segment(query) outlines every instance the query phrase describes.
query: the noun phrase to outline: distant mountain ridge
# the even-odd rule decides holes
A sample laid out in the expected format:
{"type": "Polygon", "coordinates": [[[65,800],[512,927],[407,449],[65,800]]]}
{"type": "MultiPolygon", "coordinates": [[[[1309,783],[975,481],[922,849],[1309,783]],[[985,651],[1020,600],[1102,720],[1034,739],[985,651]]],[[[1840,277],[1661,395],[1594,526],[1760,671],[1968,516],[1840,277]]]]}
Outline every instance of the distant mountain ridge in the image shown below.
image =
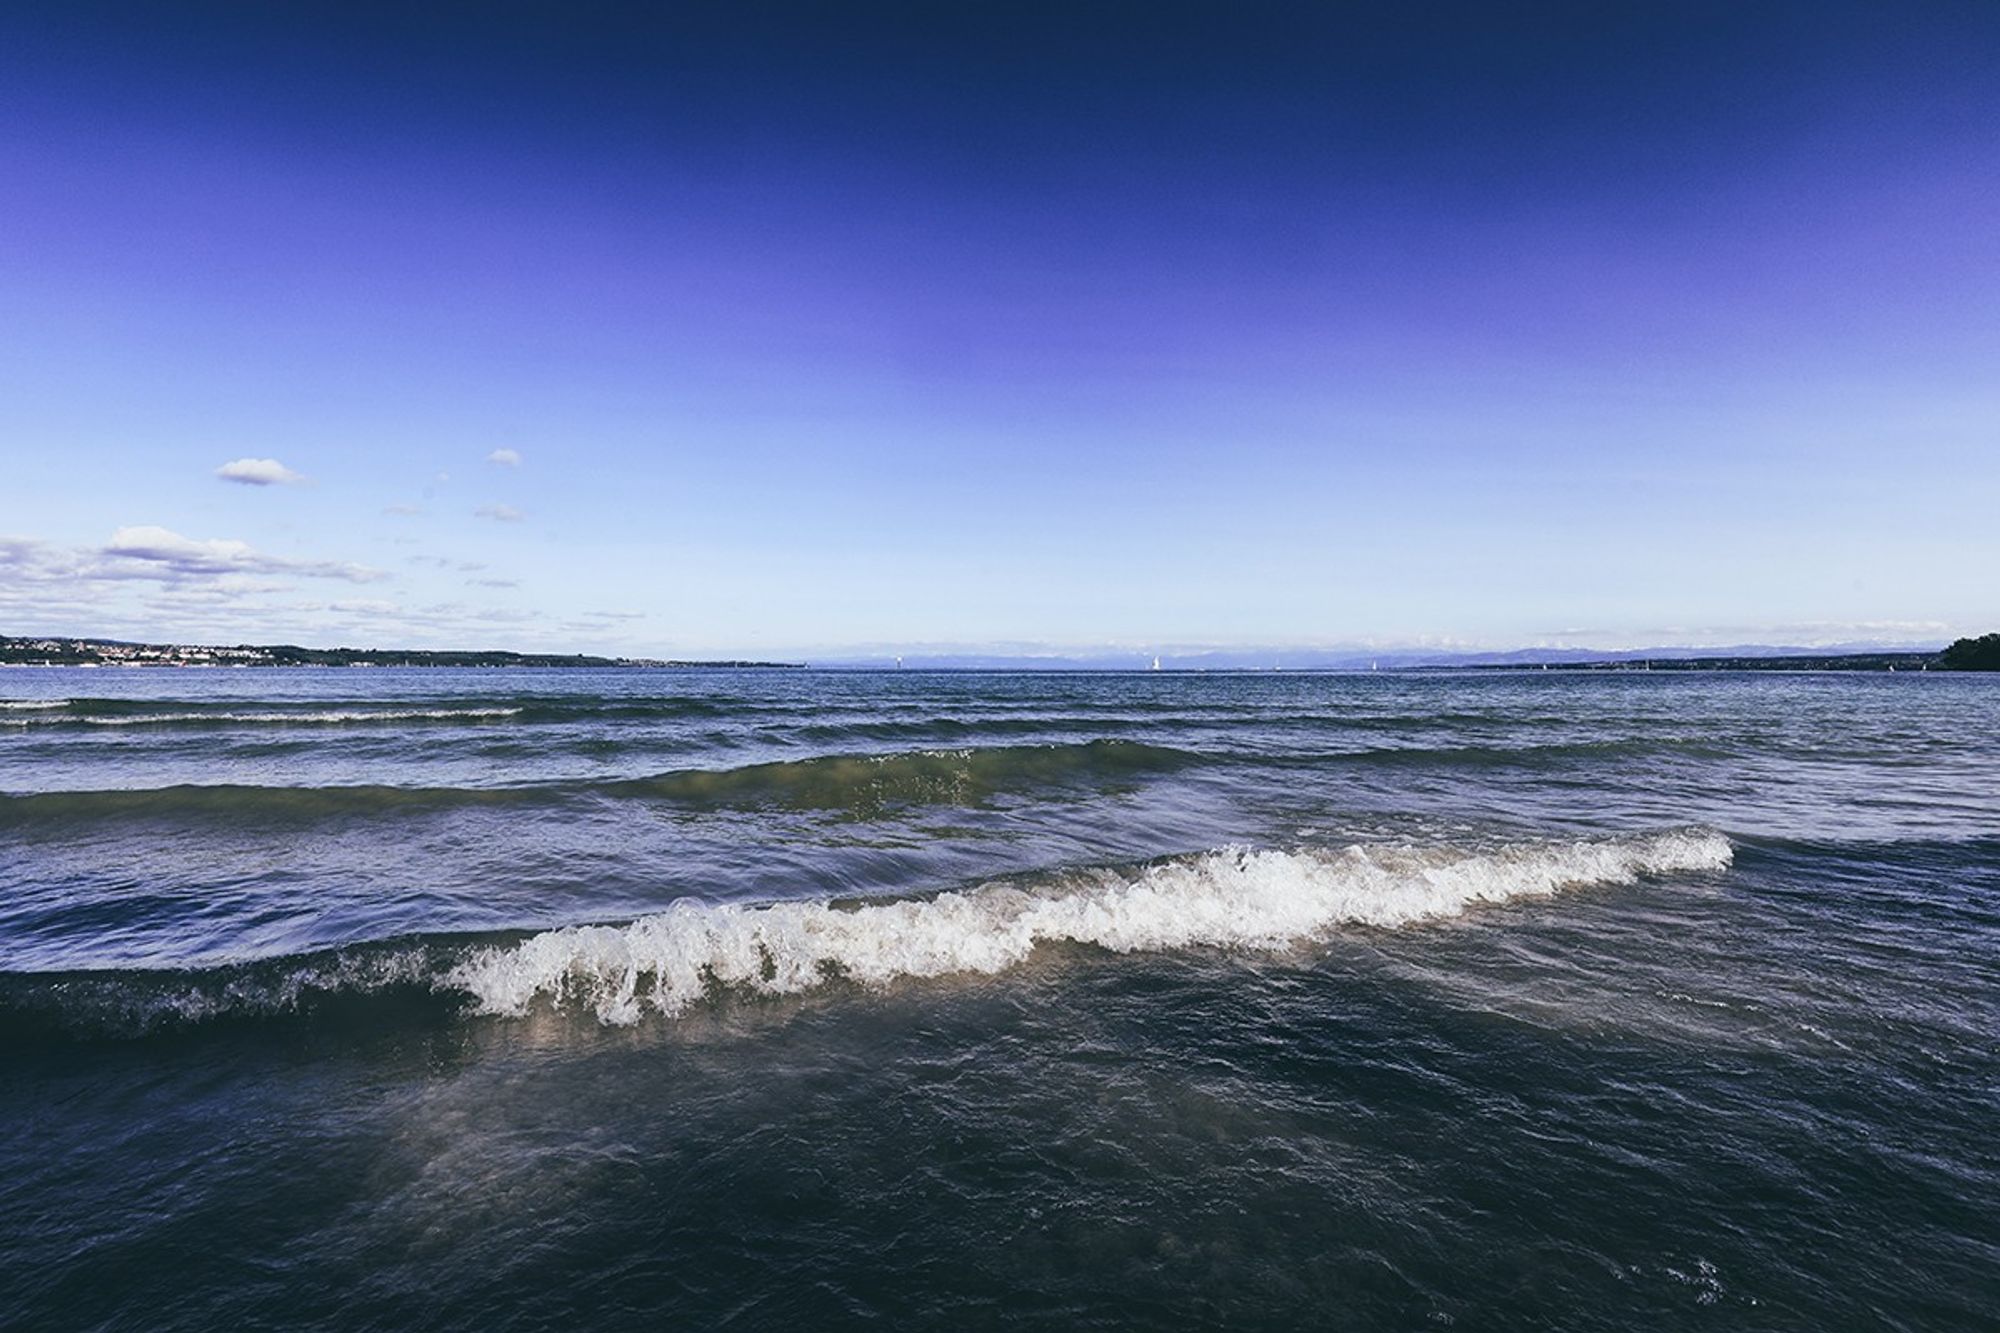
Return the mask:
{"type": "Polygon", "coordinates": [[[1307,671],[1428,670],[1560,667],[1595,668],[1664,663],[1691,665],[1739,664],[1737,669],[1779,669],[1787,664],[1824,663],[1819,669],[1882,669],[1936,663],[1943,645],[1888,645],[1858,642],[1814,647],[1750,644],[1717,647],[1671,646],[1617,650],[1562,648],[1451,651],[1416,649],[1222,649],[1193,651],[1045,653],[927,653],[856,655],[812,659],[813,666],[859,669],[952,670],[1038,670],[1123,671],[1148,670],[1156,659],[1162,671],[1307,671]]]}

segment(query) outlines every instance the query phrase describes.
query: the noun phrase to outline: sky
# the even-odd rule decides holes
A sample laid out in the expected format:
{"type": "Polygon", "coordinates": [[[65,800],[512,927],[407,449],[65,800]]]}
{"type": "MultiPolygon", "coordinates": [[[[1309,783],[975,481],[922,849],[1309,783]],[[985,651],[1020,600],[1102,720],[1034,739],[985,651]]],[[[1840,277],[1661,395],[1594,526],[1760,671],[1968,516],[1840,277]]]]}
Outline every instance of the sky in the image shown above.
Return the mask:
{"type": "Polygon", "coordinates": [[[1214,647],[1931,643],[2000,626],[2000,6],[1990,4],[992,3],[94,3],[0,6],[0,633],[399,647],[504,647],[662,656],[1181,650],[1214,647]]]}

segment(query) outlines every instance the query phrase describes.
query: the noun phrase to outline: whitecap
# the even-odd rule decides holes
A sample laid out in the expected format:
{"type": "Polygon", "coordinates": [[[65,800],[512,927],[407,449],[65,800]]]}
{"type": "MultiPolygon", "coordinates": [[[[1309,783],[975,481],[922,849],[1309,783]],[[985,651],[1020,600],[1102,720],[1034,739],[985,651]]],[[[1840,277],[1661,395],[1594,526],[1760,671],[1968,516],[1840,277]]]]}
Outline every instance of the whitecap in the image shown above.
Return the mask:
{"type": "Polygon", "coordinates": [[[1075,871],[1037,888],[997,882],[927,898],[846,907],[826,899],[755,906],[686,903],[621,926],[577,926],[543,932],[509,946],[477,949],[440,980],[469,994],[483,1013],[519,1016],[539,1001],[592,1012],[604,1023],[630,1024],[649,1011],[678,1014],[718,985],[773,995],[801,993],[837,976],[874,987],[902,978],[1000,972],[1023,961],[1040,945],[1068,941],[1130,954],[1200,946],[1272,951],[1354,926],[1393,928],[1460,914],[1472,905],[1551,895],[1568,888],[1629,883],[1643,875],[1722,870],[1733,858],[1728,840],[1712,830],[1691,829],[1620,838],[1509,844],[1485,849],[1383,845],[1287,850],[1224,849],[1126,870],[1075,871]]]}

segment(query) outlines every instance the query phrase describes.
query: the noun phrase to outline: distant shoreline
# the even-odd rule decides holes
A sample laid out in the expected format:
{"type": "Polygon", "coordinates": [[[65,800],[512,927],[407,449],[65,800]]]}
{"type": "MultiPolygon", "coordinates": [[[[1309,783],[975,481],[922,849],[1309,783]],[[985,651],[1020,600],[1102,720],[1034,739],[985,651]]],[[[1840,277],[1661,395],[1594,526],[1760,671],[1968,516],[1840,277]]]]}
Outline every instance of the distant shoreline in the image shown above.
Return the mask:
{"type": "Polygon", "coordinates": [[[1150,669],[1100,661],[1000,660],[897,663],[838,659],[814,663],[735,659],[656,659],[484,650],[317,649],[288,645],[211,645],[142,643],[57,636],[0,636],[0,667],[230,669],[258,668],[509,669],[811,670],[854,673],[938,672],[942,673],[1244,675],[1297,674],[1439,674],[1465,672],[1915,672],[1963,670],[1951,651],[1910,650],[1804,653],[1685,655],[1658,654],[1495,661],[1470,653],[1465,661],[1400,661],[1375,667],[1350,662],[1260,666],[1184,661],[1150,669]]]}
{"type": "Polygon", "coordinates": [[[213,645],[141,643],[56,636],[18,637],[0,636],[0,666],[219,669],[314,667],[464,669],[551,668],[801,669],[804,664],[743,660],[698,660],[619,658],[579,654],[540,654],[493,650],[447,650],[317,649],[288,645],[213,645]]]}

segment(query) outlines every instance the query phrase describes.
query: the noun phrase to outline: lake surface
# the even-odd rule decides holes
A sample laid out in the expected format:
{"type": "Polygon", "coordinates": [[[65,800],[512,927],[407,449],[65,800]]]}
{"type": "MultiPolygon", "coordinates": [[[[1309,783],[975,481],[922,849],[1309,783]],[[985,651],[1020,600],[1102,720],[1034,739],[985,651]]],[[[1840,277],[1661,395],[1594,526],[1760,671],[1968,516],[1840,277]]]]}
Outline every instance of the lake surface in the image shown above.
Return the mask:
{"type": "Polygon", "coordinates": [[[2000,1314],[2000,678],[1895,673],[1039,674],[601,671],[0,671],[0,1323],[45,1328],[724,1326],[1971,1328],[2000,1314]]]}

